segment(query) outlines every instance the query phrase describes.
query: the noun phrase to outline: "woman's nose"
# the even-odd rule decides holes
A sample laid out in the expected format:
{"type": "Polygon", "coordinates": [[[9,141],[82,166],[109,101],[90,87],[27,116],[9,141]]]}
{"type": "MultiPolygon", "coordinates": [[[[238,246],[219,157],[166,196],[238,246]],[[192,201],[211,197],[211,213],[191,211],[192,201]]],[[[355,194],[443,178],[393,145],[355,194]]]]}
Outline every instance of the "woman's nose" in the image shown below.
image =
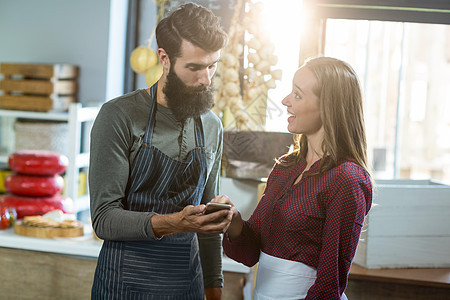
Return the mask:
{"type": "Polygon", "coordinates": [[[289,96],[288,94],[281,102],[283,105],[288,106],[289,104],[289,98],[288,100],[289,96]]]}

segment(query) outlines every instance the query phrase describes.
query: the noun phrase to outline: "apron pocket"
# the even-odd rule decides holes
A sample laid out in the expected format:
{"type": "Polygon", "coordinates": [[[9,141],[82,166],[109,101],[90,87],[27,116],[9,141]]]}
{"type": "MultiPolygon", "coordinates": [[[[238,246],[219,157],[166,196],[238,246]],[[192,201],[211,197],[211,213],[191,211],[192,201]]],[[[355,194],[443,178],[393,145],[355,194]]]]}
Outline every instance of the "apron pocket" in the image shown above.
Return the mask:
{"type": "Polygon", "coordinates": [[[190,271],[191,243],[183,244],[165,243],[160,241],[158,242],[126,242],[124,252],[122,263],[122,276],[123,282],[127,290],[131,292],[144,293],[151,295],[175,295],[185,293],[189,290],[192,279],[190,271]]]}

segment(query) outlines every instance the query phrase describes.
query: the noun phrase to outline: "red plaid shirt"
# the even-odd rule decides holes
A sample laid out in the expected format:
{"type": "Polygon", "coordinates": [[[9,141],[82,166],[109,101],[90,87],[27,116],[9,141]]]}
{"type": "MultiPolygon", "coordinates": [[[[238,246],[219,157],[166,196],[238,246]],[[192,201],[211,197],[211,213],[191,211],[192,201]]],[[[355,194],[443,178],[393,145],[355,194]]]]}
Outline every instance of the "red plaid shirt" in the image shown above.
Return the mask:
{"type": "Polygon", "coordinates": [[[269,176],[265,191],[257,207],[248,221],[245,221],[241,236],[231,242],[226,234],[223,243],[226,255],[248,266],[252,266],[259,261],[260,251],[279,258],[301,262],[317,269],[317,278],[313,286],[309,289],[306,299],[339,299],[346,287],[350,266],[354,256],[365,217],[371,207],[372,199],[372,186],[368,173],[355,163],[348,161],[339,162],[339,165],[319,176],[306,176],[318,171],[320,162],[316,162],[303,176],[299,184],[293,185],[296,178],[302,173],[306,166],[306,161],[302,160],[298,165],[289,168],[276,164],[269,176]]]}

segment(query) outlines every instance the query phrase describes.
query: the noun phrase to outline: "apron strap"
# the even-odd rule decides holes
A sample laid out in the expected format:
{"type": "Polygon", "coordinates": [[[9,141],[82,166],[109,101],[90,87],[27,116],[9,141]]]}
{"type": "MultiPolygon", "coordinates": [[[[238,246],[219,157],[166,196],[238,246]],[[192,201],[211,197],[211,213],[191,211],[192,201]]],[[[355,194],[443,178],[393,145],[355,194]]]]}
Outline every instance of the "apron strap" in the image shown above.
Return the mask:
{"type": "Polygon", "coordinates": [[[195,132],[196,143],[197,147],[201,147],[204,148],[205,146],[205,141],[201,117],[197,117],[196,119],[195,117],[195,129],[194,134],[195,132]]]}
{"type": "Polygon", "coordinates": [[[150,145],[151,143],[153,132],[153,128],[155,123],[155,119],[156,105],[157,107],[156,100],[157,88],[158,82],[156,82],[150,89],[150,96],[152,100],[150,104],[150,109],[149,118],[147,123],[146,130],[144,137],[144,142],[145,142],[150,145]]]}

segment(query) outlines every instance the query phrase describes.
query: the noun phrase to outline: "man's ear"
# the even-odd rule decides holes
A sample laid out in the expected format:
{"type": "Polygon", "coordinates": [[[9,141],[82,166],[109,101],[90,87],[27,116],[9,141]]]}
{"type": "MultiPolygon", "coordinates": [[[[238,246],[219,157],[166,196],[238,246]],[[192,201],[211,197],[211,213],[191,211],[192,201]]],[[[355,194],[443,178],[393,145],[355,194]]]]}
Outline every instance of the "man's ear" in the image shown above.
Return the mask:
{"type": "Polygon", "coordinates": [[[167,53],[163,48],[159,48],[158,51],[158,56],[160,64],[162,65],[164,70],[165,70],[167,73],[170,68],[170,61],[169,57],[167,53]]]}

